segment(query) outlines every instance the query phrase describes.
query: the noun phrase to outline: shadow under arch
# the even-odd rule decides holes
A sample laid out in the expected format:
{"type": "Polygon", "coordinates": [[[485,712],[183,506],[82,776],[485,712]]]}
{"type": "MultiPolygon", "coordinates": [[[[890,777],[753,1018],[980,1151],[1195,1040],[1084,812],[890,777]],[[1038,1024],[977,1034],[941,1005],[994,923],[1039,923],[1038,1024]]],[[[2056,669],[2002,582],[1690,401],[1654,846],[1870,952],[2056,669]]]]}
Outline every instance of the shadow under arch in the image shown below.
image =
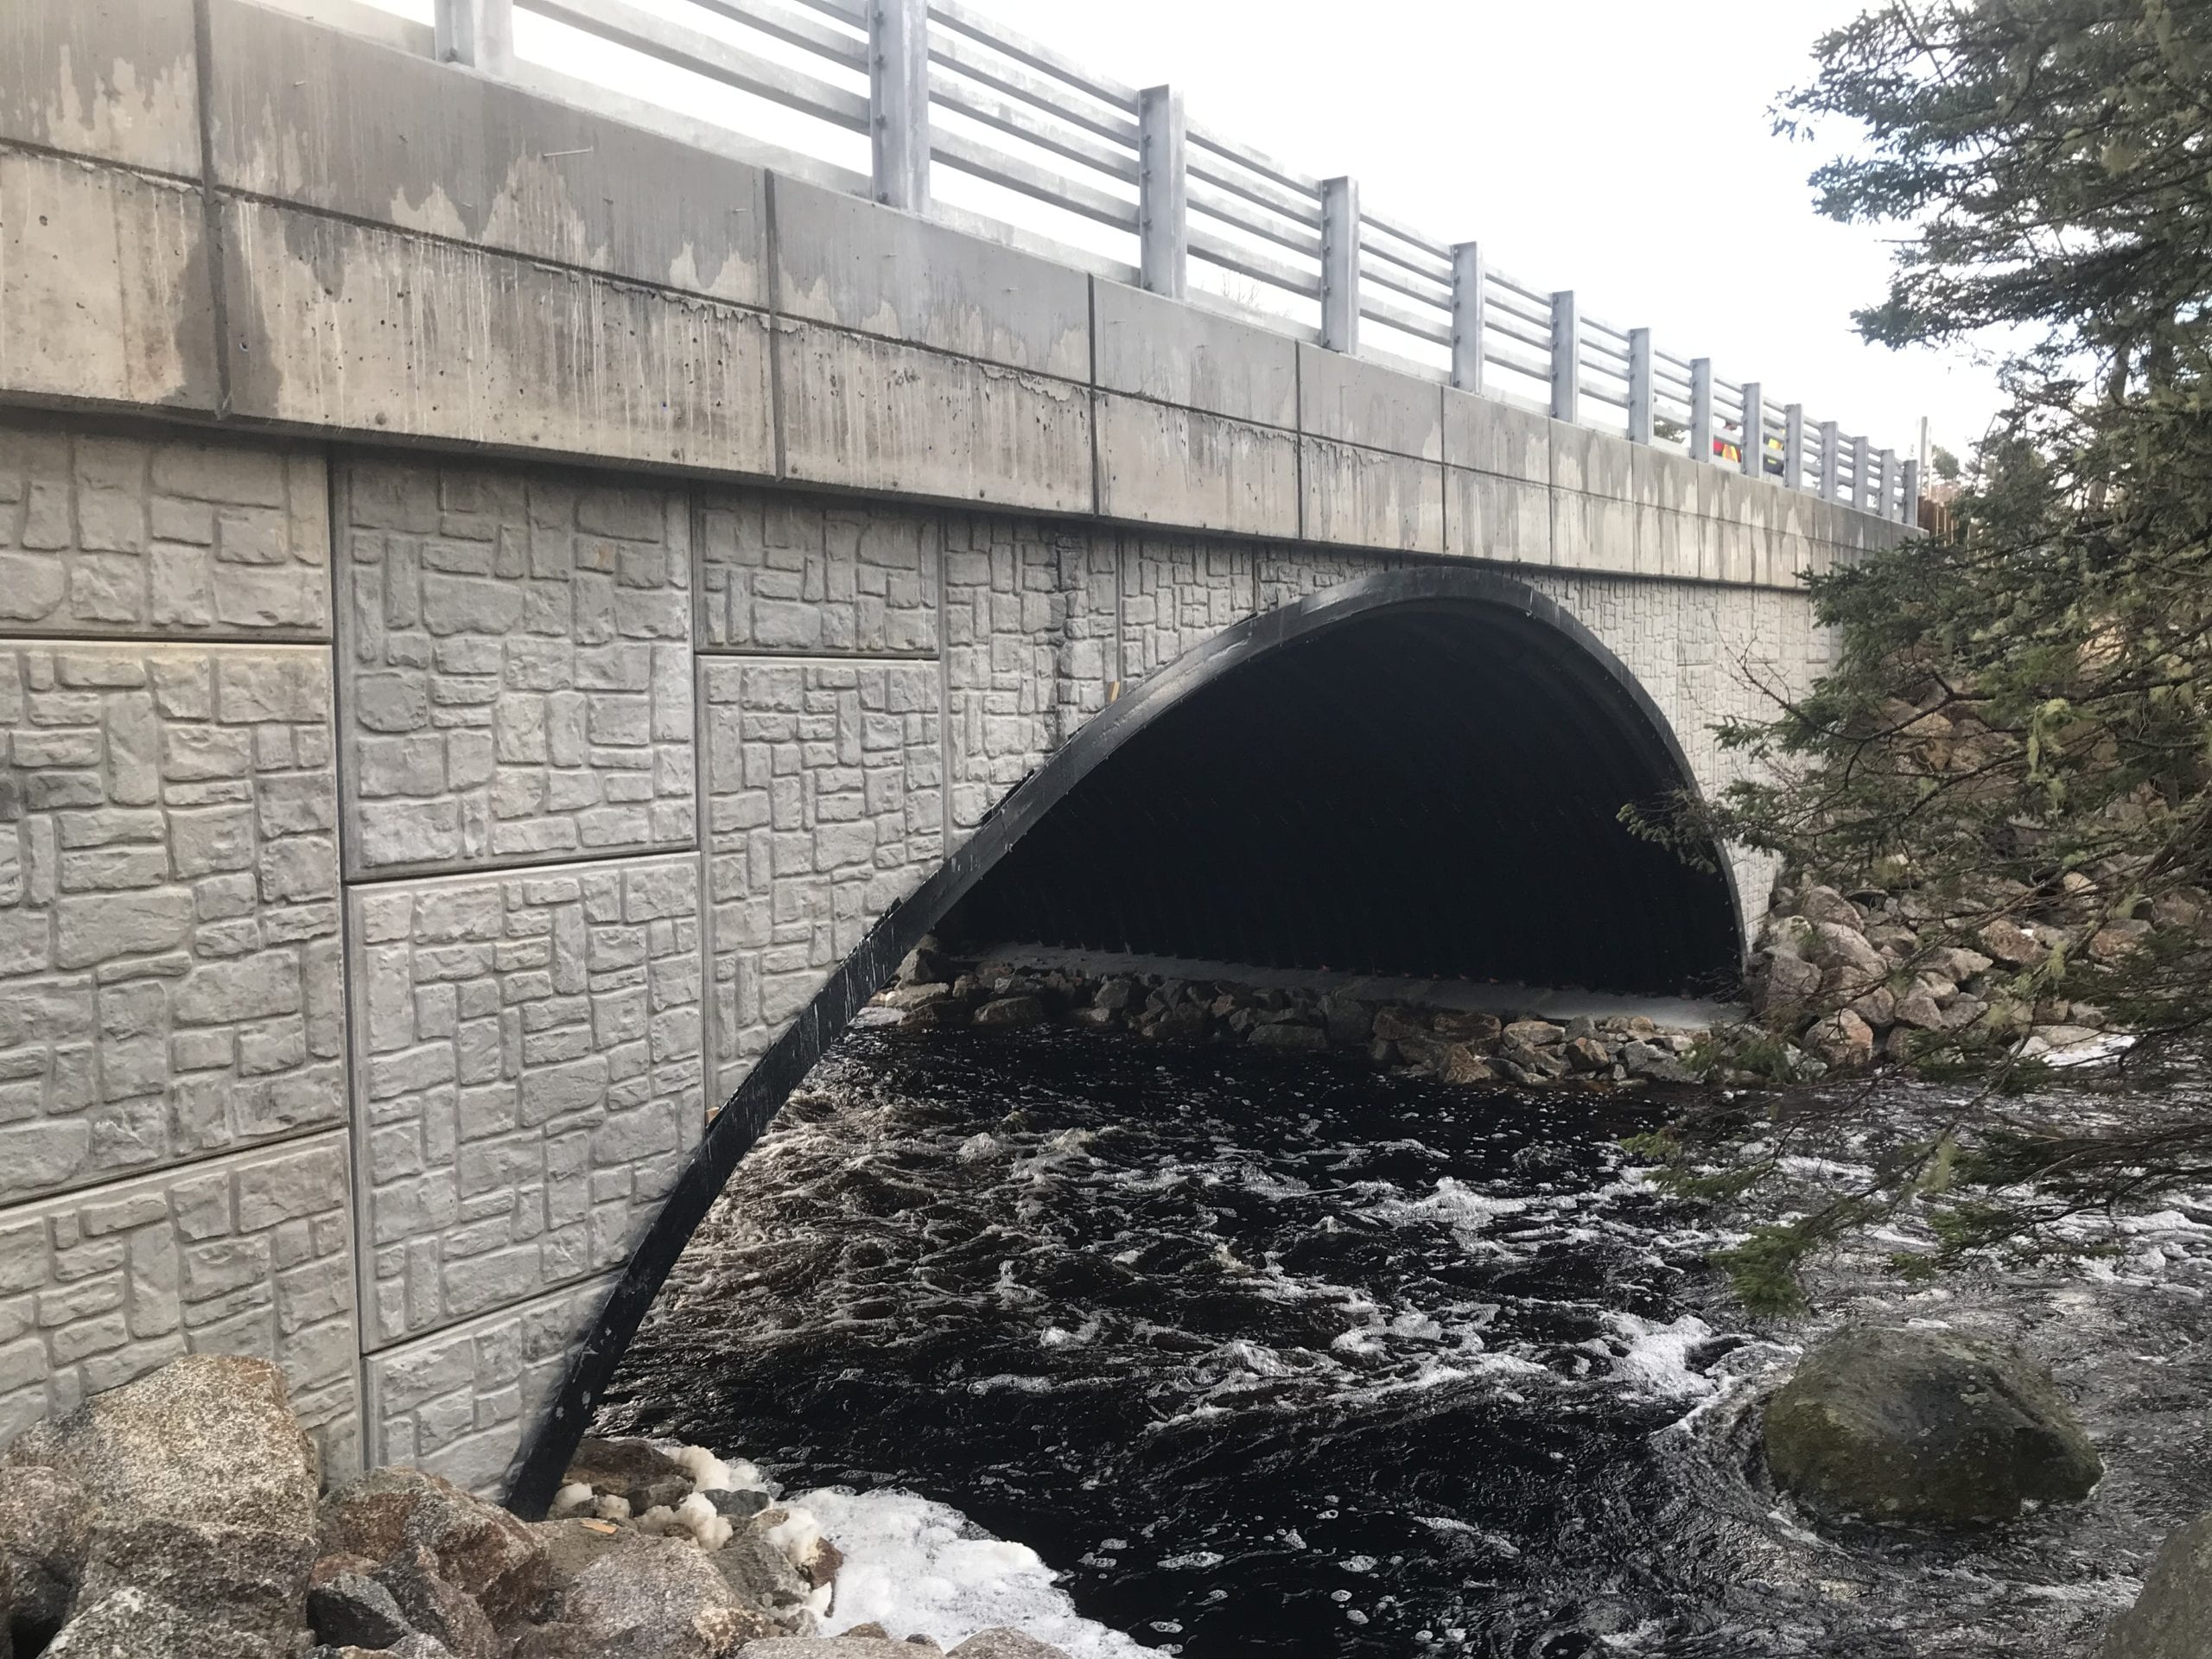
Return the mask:
{"type": "Polygon", "coordinates": [[[812,1066],[919,939],[952,916],[976,929],[1027,927],[1018,937],[1255,963],[1489,977],[1619,990],[1667,991],[1730,981],[1741,961],[1741,906],[1725,858],[1701,871],[1630,835],[1615,820],[1620,804],[1695,785],[1669,721],[1624,665],[1561,606],[1496,571],[1430,567],[1379,572],[1244,620],[1189,651],[1096,715],[1020,785],[910,898],[885,915],[758,1062],[711,1123],[602,1306],[525,1452],[507,1497],[525,1516],[543,1513],[650,1303],[737,1164],[812,1066]],[[1314,862],[1363,850],[1386,890],[1313,891],[1314,862]],[[1200,848],[1168,882],[1144,879],[1168,846],[1200,848]],[[1308,788],[1280,786],[1306,745],[1320,758],[1308,788]],[[1250,824],[1287,826],[1278,846],[1259,847],[1250,824]],[[1472,755],[1522,773],[1500,780],[1463,761],[1472,755]],[[1278,787],[1255,803],[1252,778],[1273,766],[1278,787]],[[1305,905],[1279,884],[1300,868],[1307,872],[1305,905]],[[1450,873],[1453,858],[1491,867],[1483,878],[1450,873]],[[1377,772],[1396,721],[1396,770],[1377,772]],[[1224,879],[1238,857],[1259,865],[1224,879]]]}

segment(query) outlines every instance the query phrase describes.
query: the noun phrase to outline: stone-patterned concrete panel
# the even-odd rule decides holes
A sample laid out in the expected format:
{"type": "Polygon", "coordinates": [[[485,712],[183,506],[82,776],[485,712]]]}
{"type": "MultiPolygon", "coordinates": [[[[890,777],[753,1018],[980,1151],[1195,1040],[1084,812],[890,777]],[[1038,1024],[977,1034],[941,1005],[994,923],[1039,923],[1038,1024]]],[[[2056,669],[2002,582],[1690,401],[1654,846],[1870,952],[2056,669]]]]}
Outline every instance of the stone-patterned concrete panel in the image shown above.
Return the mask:
{"type": "Polygon", "coordinates": [[[702,664],[702,702],[706,722],[709,854],[716,1099],[723,1099],[880,915],[933,871],[944,855],[943,756],[937,664],[708,660],[702,664]]]}
{"type": "Polygon", "coordinates": [[[326,466],[320,454],[272,445],[86,432],[35,416],[0,416],[0,626],[14,632],[74,635],[241,635],[327,639],[330,616],[326,466]]]}
{"type": "Polygon", "coordinates": [[[269,1359],[284,1369],[296,1410],[321,1443],[326,1475],[340,1480],[360,1466],[353,1265],[345,1136],[335,1131],[290,1144],[118,1183],[0,1212],[0,1443],[37,1420],[72,1408],[88,1394],[120,1385],[184,1353],[237,1353],[269,1359]]]}
{"type": "Polygon", "coordinates": [[[321,649],[281,646],[55,645],[0,643],[0,1200],[14,1200],[343,1122],[345,1116],[335,817],[327,658],[321,649]]]}
{"type": "Polygon", "coordinates": [[[604,1300],[612,1281],[601,1279],[562,1291],[435,1336],[372,1355],[366,1359],[366,1440],[369,1464],[417,1466],[486,1497],[500,1497],[529,1431],[550,1404],[573,1353],[604,1300]]]}
{"type": "Polygon", "coordinates": [[[1122,543],[1122,664],[1125,686],[1132,686],[1195,645],[1255,612],[1257,588],[1255,550],[1239,543],[1161,537],[1126,537],[1122,543]]]}
{"type": "Polygon", "coordinates": [[[938,642],[937,588],[942,535],[938,516],[855,505],[831,506],[785,496],[752,493],[707,499],[699,511],[701,649],[817,655],[849,653],[865,656],[935,654],[938,642]]]}
{"type": "Polygon", "coordinates": [[[357,873],[512,865],[690,846],[695,822],[688,512],[681,493],[461,467],[364,461],[346,468],[341,651],[350,857],[357,873]]]}
{"type": "Polygon", "coordinates": [[[372,1348],[433,1330],[607,1269],[625,1258],[703,1128],[700,1012],[702,965],[697,861],[681,857],[393,884],[351,893],[357,1041],[356,1123],[365,1191],[365,1326],[372,1348]]]}
{"type": "Polygon", "coordinates": [[[950,519],[945,531],[946,707],[951,776],[951,830],[956,842],[972,831],[1006,794],[1107,703],[1110,683],[1122,678],[1116,623],[1120,555],[1116,539],[1107,534],[980,515],[950,519]]]}

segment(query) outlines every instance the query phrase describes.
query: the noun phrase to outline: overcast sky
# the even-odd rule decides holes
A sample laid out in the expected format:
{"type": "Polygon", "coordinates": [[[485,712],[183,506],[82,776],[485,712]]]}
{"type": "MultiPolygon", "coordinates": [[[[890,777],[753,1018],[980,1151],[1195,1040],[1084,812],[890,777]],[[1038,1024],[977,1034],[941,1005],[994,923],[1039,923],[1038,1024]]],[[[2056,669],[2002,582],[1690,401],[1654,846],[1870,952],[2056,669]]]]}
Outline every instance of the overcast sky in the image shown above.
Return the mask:
{"type": "MultiPolygon", "coordinates": [[[[1682,358],[1709,354],[1725,380],[1761,379],[1768,397],[1910,454],[1923,413],[1936,442],[1961,450],[1983,430],[1998,404],[1993,375],[1963,353],[1894,353],[1859,340],[1849,314],[1883,294],[1890,253],[1883,230],[1832,225],[1815,215],[1807,174],[1855,136],[1839,127],[1808,144],[1774,137],[1771,110],[1783,90],[1808,75],[1813,41],[1859,9],[1851,0],[1796,0],[1726,9],[1692,0],[976,0],[976,9],[1129,85],[1178,84],[1192,118],[1315,175],[1354,175],[1368,206],[1445,240],[1480,239],[1492,262],[1537,289],[1574,287],[1586,313],[1620,327],[1650,326],[1658,348],[1682,358]]],[[[524,54],[752,129],[752,135],[865,164],[852,135],[808,133],[809,124],[594,43],[581,50],[556,27],[524,16],[517,29],[524,54]]],[[[682,0],[639,3],[756,43],[682,0]]],[[[427,21],[432,0],[372,0],[427,21]]]]}

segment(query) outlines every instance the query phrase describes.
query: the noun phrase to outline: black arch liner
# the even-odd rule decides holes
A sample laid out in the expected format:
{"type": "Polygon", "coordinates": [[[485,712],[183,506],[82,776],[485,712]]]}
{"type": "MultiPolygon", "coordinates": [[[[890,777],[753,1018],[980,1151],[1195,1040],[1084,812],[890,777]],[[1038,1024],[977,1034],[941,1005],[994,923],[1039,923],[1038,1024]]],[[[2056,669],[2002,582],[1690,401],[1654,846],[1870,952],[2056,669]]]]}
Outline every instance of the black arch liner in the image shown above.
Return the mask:
{"type": "MultiPolygon", "coordinates": [[[[1243,621],[1184,654],[1098,715],[1003,799],[994,813],[909,899],[883,917],[747,1076],[707,1130],[603,1306],[527,1450],[508,1494],[512,1507],[533,1516],[547,1509],[598,1402],[668,1274],[737,1164],[826,1049],[918,942],[957,912],[978,926],[1018,919],[1082,944],[1168,942],[1217,959],[1317,964],[1377,931],[1372,895],[1311,881],[1275,906],[1306,918],[1285,928],[1260,928],[1254,910],[1205,902],[1222,889],[1220,856],[1202,859],[1179,881],[1090,880],[1067,857],[1128,857],[1133,836],[1202,836],[1205,828],[1179,788],[1140,790],[1116,760],[1140,734],[1157,733],[1159,752],[1182,755],[1164,776],[1187,781],[1208,762],[1207,713],[1243,677],[1238,754],[1268,728],[1249,717],[1255,706],[1277,710],[1282,743],[1332,742],[1331,760],[1357,766],[1363,750],[1380,748],[1372,721],[1416,715],[1440,753],[1478,738],[1495,765],[1547,768],[1560,787],[1491,815],[1505,827],[1467,861],[1534,856],[1554,872],[1660,868],[1637,861],[1650,854],[1674,874],[1659,902],[1611,906],[1604,946],[1621,988],[1656,989],[1733,973],[1740,950],[1740,902],[1723,858],[1705,874],[1627,839],[1612,817],[1622,802],[1694,784],[1669,721],[1625,666],[1571,614],[1525,584],[1490,570],[1427,567],[1380,572],[1243,621]],[[1414,670],[1414,659],[1480,669],[1465,687],[1494,697],[1509,681],[1547,689],[1505,707],[1469,708],[1414,670]],[[1016,851],[1071,799],[1065,827],[1039,834],[1037,854],[1016,851]],[[1377,645],[1334,655],[1303,648],[1365,637],[1377,645]],[[1314,718],[1318,697],[1354,715],[1332,727],[1314,718]]],[[[1339,957],[1329,965],[1465,972],[1467,950],[1491,949],[1476,971],[1514,966],[1531,982],[1562,983],[1601,958],[1545,949],[1544,940],[1589,931],[1562,920],[1541,880],[1499,881],[1484,887],[1496,916],[1452,905],[1453,963],[1439,961],[1440,929],[1414,924],[1367,947],[1389,961],[1339,957]]],[[[1369,795],[1360,833],[1422,837],[1379,855],[1436,880],[1441,798],[1393,801],[1369,795]]],[[[1305,828],[1273,855],[1282,868],[1342,844],[1313,828],[1321,806],[1344,794],[1294,792],[1276,801],[1282,820],[1305,828]]],[[[1423,774],[1401,766],[1386,785],[1421,791],[1423,774]]],[[[1222,794],[1246,786],[1231,766],[1222,794]]],[[[1236,836],[1230,849],[1249,855],[1252,838],[1236,836]]]]}

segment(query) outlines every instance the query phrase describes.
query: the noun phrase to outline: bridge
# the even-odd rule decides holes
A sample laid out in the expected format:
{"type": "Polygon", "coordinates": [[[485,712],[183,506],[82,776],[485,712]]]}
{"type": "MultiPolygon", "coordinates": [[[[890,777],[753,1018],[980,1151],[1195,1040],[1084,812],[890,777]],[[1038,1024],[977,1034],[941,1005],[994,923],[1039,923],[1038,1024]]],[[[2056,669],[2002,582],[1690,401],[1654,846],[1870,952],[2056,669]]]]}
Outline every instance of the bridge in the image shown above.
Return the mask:
{"type": "Polygon", "coordinates": [[[1711,723],[1808,684],[1827,659],[1798,578],[1904,537],[1916,481],[1883,450],[1505,276],[1484,255],[1363,212],[1350,180],[1313,180],[1192,124],[1171,90],[1118,88],[944,0],[709,0],[647,10],[609,0],[448,0],[435,31],[343,0],[11,0],[0,12],[0,1436],[188,1350],[258,1352],[283,1364],[332,1471],[403,1461],[527,1500],[545,1485],[677,1248],[760,1126],[915,938],[955,911],[1041,938],[1202,956],[1655,989],[1732,970],[1769,869],[1745,857],[1703,875],[1634,842],[1613,822],[1622,802],[1727,779],[1711,723]],[[868,169],[673,113],[515,49],[531,18],[834,129],[868,169]],[[957,175],[1084,223],[1073,240],[931,195],[957,175]]]}

